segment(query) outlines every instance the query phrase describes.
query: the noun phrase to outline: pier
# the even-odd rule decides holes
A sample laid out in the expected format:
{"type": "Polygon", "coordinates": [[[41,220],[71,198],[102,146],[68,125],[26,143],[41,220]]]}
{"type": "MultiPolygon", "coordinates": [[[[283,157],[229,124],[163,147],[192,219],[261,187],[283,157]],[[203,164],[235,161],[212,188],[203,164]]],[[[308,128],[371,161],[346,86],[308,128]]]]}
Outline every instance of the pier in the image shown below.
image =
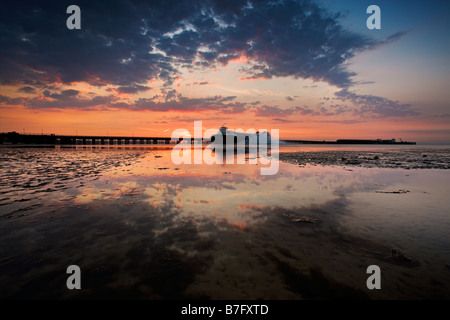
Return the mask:
{"type": "Polygon", "coordinates": [[[358,145],[367,144],[385,144],[404,145],[402,144],[411,145],[415,145],[416,143],[417,142],[401,141],[397,141],[394,139],[387,140],[379,139],[372,139],[374,140],[366,139],[339,139],[335,141],[328,141],[324,140],[320,141],[306,140],[283,140],[283,141],[288,143],[307,144],[360,144],[358,145]]]}
{"type": "MultiPolygon", "coordinates": [[[[16,132],[10,132],[6,133],[0,133],[0,145],[54,145],[56,146],[61,145],[65,146],[74,145],[98,146],[119,145],[151,145],[177,143],[176,141],[171,141],[171,137],[151,137],[107,136],[79,135],[67,135],[45,134],[20,134],[16,132]]],[[[403,144],[415,145],[417,142],[397,141],[394,139],[387,140],[377,139],[372,140],[362,139],[340,139],[333,141],[294,140],[289,139],[281,141],[288,143],[305,144],[396,144],[394,145],[403,144]]],[[[191,144],[195,138],[191,138],[191,144]]]]}
{"type": "Polygon", "coordinates": [[[0,144],[6,144],[17,145],[21,144],[30,145],[143,145],[166,144],[170,144],[171,138],[169,137],[139,137],[117,136],[91,136],[69,135],[43,134],[21,134],[14,132],[10,132],[8,133],[0,133],[0,144]]]}

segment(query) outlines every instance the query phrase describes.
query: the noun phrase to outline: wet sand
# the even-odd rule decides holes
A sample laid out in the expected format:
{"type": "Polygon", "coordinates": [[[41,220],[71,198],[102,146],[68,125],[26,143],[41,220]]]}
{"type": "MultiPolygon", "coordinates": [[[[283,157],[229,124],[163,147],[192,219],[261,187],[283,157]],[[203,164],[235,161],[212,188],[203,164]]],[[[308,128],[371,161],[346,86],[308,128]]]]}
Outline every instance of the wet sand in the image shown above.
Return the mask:
{"type": "MultiPolygon", "coordinates": [[[[365,164],[337,166],[333,162],[315,166],[317,158],[339,159],[343,154],[328,155],[280,154],[280,158],[304,166],[282,162],[277,176],[260,176],[257,165],[174,166],[167,150],[9,150],[1,152],[0,219],[0,298],[7,299],[101,299],[105,298],[150,299],[421,299],[450,298],[450,258],[448,180],[450,171],[439,169],[420,170],[416,169],[364,168],[365,164]],[[65,269],[72,264],[79,265],[82,271],[82,291],[67,291],[65,269]],[[366,268],[373,264],[380,266],[382,273],[382,290],[368,290],[366,268]]],[[[366,152],[357,156],[370,157],[366,152]]]]}
{"type": "Polygon", "coordinates": [[[313,152],[281,152],[279,155],[279,160],[303,166],[308,165],[335,165],[351,167],[354,166],[369,168],[390,168],[413,169],[450,169],[450,153],[446,150],[423,148],[417,148],[413,149],[407,149],[399,151],[348,151],[340,150],[313,152]]]}

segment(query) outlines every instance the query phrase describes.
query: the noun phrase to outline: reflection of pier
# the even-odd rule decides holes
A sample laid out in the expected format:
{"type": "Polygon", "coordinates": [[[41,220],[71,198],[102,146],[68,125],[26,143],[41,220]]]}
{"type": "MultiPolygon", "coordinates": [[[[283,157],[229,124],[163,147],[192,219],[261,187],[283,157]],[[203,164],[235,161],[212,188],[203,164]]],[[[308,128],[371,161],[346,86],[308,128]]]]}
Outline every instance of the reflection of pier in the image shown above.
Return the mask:
{"type": "Polygon", "coordinates": [[[0,133],[0,144],[15,144],[13,145],[21,144],[34,145],[32,144],[41,145],[145,145],[166,144],[170,144],[172,138],[162,137],[138,137],[116,136],[88,136],[70,135],[40,134],[19,134],[15,132],[11,132],[9,133],[0,133]]]}

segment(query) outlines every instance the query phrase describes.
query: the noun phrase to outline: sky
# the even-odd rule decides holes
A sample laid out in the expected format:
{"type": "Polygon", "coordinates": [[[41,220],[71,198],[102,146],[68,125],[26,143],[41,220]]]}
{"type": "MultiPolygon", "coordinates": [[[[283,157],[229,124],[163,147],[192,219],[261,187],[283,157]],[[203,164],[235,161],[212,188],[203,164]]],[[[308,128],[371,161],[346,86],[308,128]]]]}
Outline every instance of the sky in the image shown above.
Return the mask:
{"type": "Polygon", "coordinates": [[[0,2],[0,132],[75,134],[82,135],[121,135],[169,137],[175,129],[184,128],[192,132],[194,120],[202,120],[204,130],[226,126],[231,129],[280,129],[280,139],[333,140],[347,138],[376,139],[400,139],[421,142],[450,143],[450,2],[434,0],[428,1],[322,0],[246,1],[228,0],[150,1],[132,0],[92,1],[71,0],[67,1],[4,1],[0,2]],[[371,5],[379,5],[381,12],[381,29],[368,29],[366,8],[371,5]],[[67,29],[66,22],[71,14],[66,12],[67,7],[74,4],[81,8],[81,29],[67,29]]]}

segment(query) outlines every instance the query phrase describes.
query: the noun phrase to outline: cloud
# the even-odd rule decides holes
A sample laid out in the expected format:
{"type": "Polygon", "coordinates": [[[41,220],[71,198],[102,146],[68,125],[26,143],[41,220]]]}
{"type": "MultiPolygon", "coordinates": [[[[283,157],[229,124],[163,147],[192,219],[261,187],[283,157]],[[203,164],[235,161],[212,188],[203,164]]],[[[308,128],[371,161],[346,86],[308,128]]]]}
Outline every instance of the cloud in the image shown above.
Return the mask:
{"type": "MultiPolygon", "coordinates": [[[[235,101],[231,102],[236,96],[216,96],[200,98],[190,98],[186,97],[174,90],[169,90],[164,97],[164,95],[156,95],[152,98],[141,98],[133,103],[128,105],[128,108],[135,110],[169,111],[186,111],[184,112],[205,111],[213,110],[221,113],[240,113],[246,111],[246,104],[235,101]]],[[[113,107],[118,105],[112,104],[113,107]]]]}
{"type": "Polygon", "coordinates": [[[445,118],[443,119],[447,118],[450,118],[450,113],[448,113],[444,114],[434,115],[433,118],[445,118]]]}
{"type": "Polygon", "coordinates": [[[25,87],[22,87],[17,90],[18,92],[29,93],[35,93],[36,91],[36,89],[32,87],[28,86],[23,86],[25,87]]]}
{"type": "Polygon", "coordinates": [[[324,116],[336,116],[348,113],[353,113],[353,114],[357,111],[345,105],[339,105],[333,104],[328,107],[330,108],[322,107],[320,109],[320,114],[324,116]]]}
{"type": "Polygon", "coordinates": [[[121,93],[132,94],[138,93],[139,92],[151,90],[153,88],[146,86],[141,85],[133,84],[135,85],[125,86],[121,86],[117,88],[117,91],[121,93]]]}
{"type": "Polygon", "coordinates": [[[98,95],[88,98],[81,96],[79,91],[70,89],[57,92],[48,90],[44,90],[41,95],[30,98],[26,97],[11,98],[0,94],[0,105],[21,105],[31,109],[82,109],[86,110],[111,109],[141,110],[158,111],[162,112],[169,111],[195,112],[204,111],[214,111],[218,113],[229,114],[243,113],[249,109],[247,104],[235,101],[236,96],[223,96],[219,95],[201,98],[189,98],[174,90],[165,91],[164,94],[155,95],[151,98],[140,98],[136,100],[126,101],[121,101],[119,96],[113,94],[104,96],[98,95]]]}
{"type": "MultiPolygon", "coordinates": [[[[359,95],[344,89],[335,93],[336,97],[334,100],[353,103],[354,107],[351,107],[345,104],[339,104],[335,103],[327,106],[322,102],[314,109],[307,106],[298,106],[287,108],[282,108],[278,106],[270,106],[266,105],[249,107],[256,117],[266,117],[274,119],[284,119],[292,115],[332,117],[350,115],[354,118],[357,117],[356,121],[359,122],[363,119],[372,118],[402,117],[405,116],[416,116],[421,114],[408,104],[404,104],[381,97],[370,95],[359,95]]],[[[352,123],[353,120],[343,119],[337,119],[336,121],[342,123],[352,123]]],[[[446,115],[441,116],[446,118],[446,115]]]]}
{"type": "Polygon", "coordinates": [[[197,86],[195,85],[202,86],[207,85],[211,85],[213,84],[207,81],[202,81],[200,82],[194,82],[186,84],[186,86],[197,86]]]}
{"type": "MultiPolygon", "coordinates": [[[[94,85],[116,84],[125,86],[145,82],[149,79],[158,78],[168,81],[176,71],[172,65],[170,59],[152,51],[153,37],[142,33],[145,23],[144,17],[151,18],[149,5],[140,6],[136,1],[111,1],[105,4],[93,1],[76,1],[82,11],[82,30],[69,30],[64,26],[67,18],[66,9],[71,3],[67,1],[59,1],[54,3],[30,1],[2,3],[0,9],[0,44],[3,49],[0,54],[0,82],[5,84],[25,83],[39,86],[55,82],[67,84],[77,81],[84,81],[94,85]]],[[[160,23],[158,34],[164,31],[164,24],[160,23]]]]}
{"type": "MultiPolygon", "coordinates": [[[[327,106],[322,102],[314,108],[303,106],[285,107],[265,105],[261,105],[258,101],[247,103],[237,101],[237,96],[226,96],[218,95],[206,97],[191,98],[184,96],[176,90],[161,90],[161,94],[157,94],[149,98],[143,98],[122,100],[120,96],[115,94],[105,95],[82,95],[80,91],[72,89],[61,90],[61,91],[45,89],[41,94],[33,97],[11,97],[0,95],[0,105],[21,105],[31,109],[73,109],[92,110],[106,109],[145,110],[163,112],[171,111],[192,112],[202,112],[213,111],[219,114],[239,114],[247,112],[251,112],[254,116],[270,118],[275,121],[283,121],[294,115],[332,117],[350,115],[360,121],[364,119],[374,119],[392,117],[414,116],[421,115],[410,104],[404,104],[381,97],[370,95],[361,95],[344,89],[335,93],[334,101],[351,102],[353,106],[349,106],[345,103],[333,103],[327,106]]],[[[117,91],[137,92],[150,89],[148,87],[136,85],[118,88],[117,91]]],[[[449,118],[449,114],[442,114],[434,117],[449,118]]],[[[350,121],[344,118],[335,120],[343,123],[350,121]]]]}
{"type": "Polygon", "coordinates": [[[68,90],[64,90],[59,93],[53,93],[48,90],[45,90],[42,92],[44,97],[46,97],[58,100],[63,100],[63,99],[72,97],[76,96],[80,93],[78,90],[70,89],[66,89],[68,90]]]}
{"type": "Polygon", "coordinates": [[[379,45],[383,45],[398,41],[398,40],[406,35],[411,31],[408,30],[404,31],[396,32],[396,33],[389,36],[383,41],[379,43],[379,45]]]}
{"type": "Polygon", "coordinates": [[[23,98],[11,98],[7,96],[1,95],[0,96],[0,105],[16,105],[23,104],[23,103],[25,99],[23,98]]]}
{"type": "Polygon", "coordinates": [[[164,1],[112,0],[105,3],[87,0],[77,0],[82,12],[82,30],[69,30],[65,27],[66,11],[69,1],[41,2],[25,0],[3,2],[0,5],[0,48],[0,83],[45,87],[52,83],[86,82],[95,86],[117,85],[126,93],[138,93],[149,79],[159,79],[164,81],[166,86],[171,86],[183,67],[205,69],[228,63],[244,55],[251,65],[243,66],[241,78],[246,79],[281,77],[302,78],[325,82],[343,88],[351,86],[353,73],[346,69],[346,62],[360,51],[367,50],[381,44],[394,41],[404,34],[400,33],[391,36],[383,43],[346,30],[339,24],[339,14],[331,14],[315,2],[299,0],[269,1],[235,1],[207,0],[164,1]]]}
{"type": "Polygon", "coordinates": [[[313,110],[307,106],[298,106],[287,108],[282,108],[278,106],[272,106],[264,105],[262,106],[258,106],[249,108],[256,116],[261,117],[268,117],[274,120],[280,121],[285,118],[296,114],[299,115],[317,115],[321,113],[313,110]]]}
{"type": "Polygon", "coordinates": [[[296,112],[298,110],[295,108],[281,108],[277,106],[273,106],[263,105],[264,106],[259,106],[252,109],[252,110],[255,115],[255,116],[262,117],[272,117],[281,118],[289,116],[296,112]]]}
{"type": "Polygon", "coordinates": [[[69,95],[51,94],[52,98],[41,98],[43,97],[25,98],[23,99],[22,104],[26,107],[32,109],[75,109],[94,110],[104,109],[111,105],[117,98],[111,95],[105,96],[96,96],[92,98],[85,98],[79,97],[75,95],[69,95]]]}
{"type": "Polygon", "coordinates": [[[0,105],[20,105],[30,109],[85,109],[83,110],[104,109],[110,107],[118,98],[112,95],[104,96],[96,96],[89,98],[81,97],[79,91],[71,89],[67,90],[63,90],[59,92],[52,92],[48,90],[44,90],[41,95],[30,98],[26,97],[19,97],[13,98],[6,96],[0,95],[0,105]]]}
{"type": "Polygon", "coordinates": [[[294,120],[290,120],[282,118],[273,118],[270,120],[274,121],[286,123],[290,123],[295,122],[294,120]]]}
{"type": "Polygon", "coordinates": [[[352,119],[354,120],[348,119],[345,119],[341,120],[320,120],[316,122],[323,123],[330,123],[347,124],[353,124],[360,123],[363,121],[356,119],[352,119]]]}
{"type": "Polygon", "coordinates": [[[338,99],[342,101],[349,101],[359,108],[355,113],[363,117],[381,118],[388,117],[416,116],[421,114],[417,111],[409,104],[404,104],[382,97],[370,95],[361,95],[351,92],[346,89],[344,89],[335,93],[338,99]]]}
{"type": "Polygon", "coordinates": [[[313,111],[313,110],[306,106],[301,107],[299,106],[298,106],[294,109],[296,109],[296,112],[300,113],[302,115],[317,114],[317,113],[313,111]]]}

